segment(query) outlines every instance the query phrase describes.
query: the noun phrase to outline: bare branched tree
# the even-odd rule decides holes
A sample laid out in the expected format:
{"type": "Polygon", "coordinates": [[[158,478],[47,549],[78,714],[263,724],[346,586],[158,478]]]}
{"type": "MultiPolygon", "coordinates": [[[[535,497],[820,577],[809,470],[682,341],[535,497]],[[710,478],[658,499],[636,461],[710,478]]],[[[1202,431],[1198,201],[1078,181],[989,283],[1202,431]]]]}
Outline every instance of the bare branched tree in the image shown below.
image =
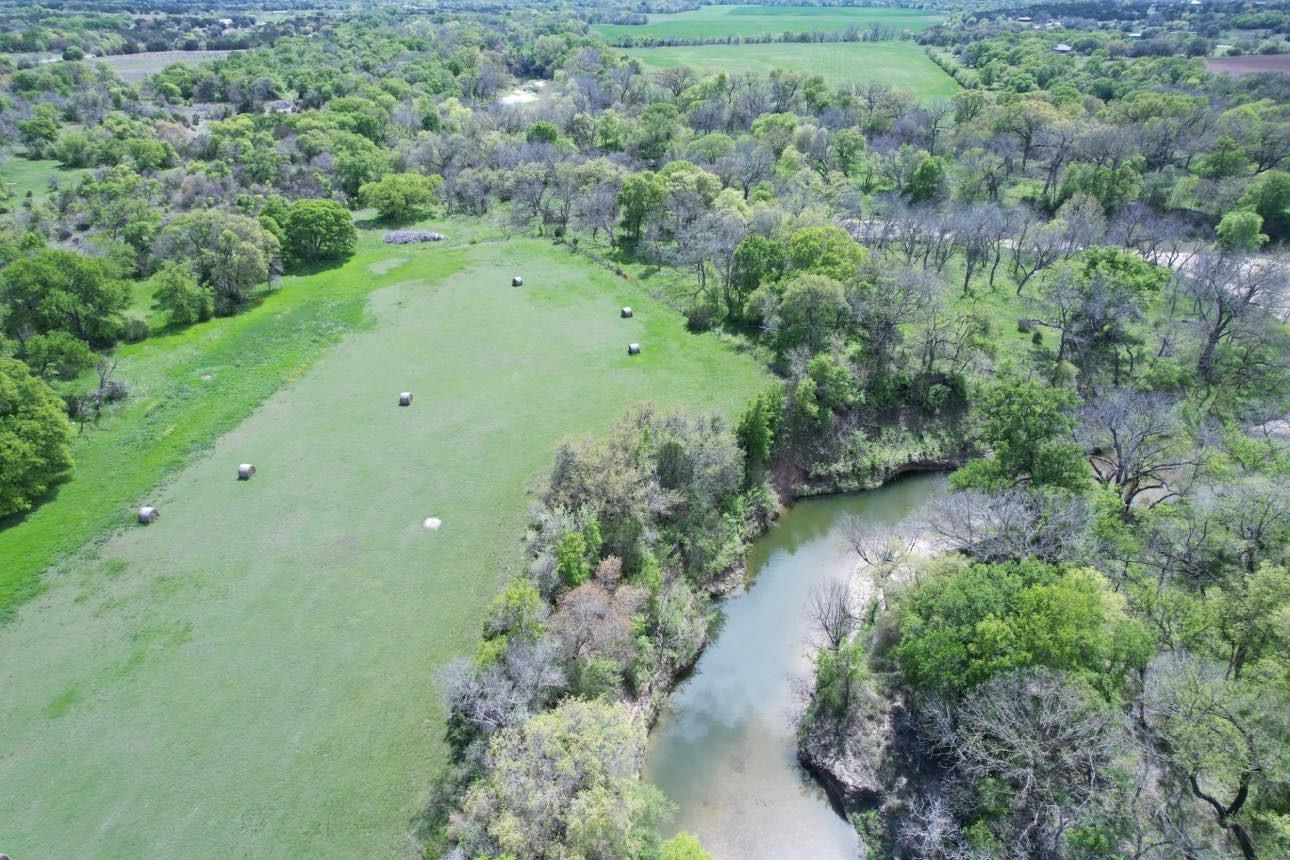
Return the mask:
{"type": "Polygon", "coordinates": [[[1009,489],[1000,492],[963,491],[945,494],[930,502],[923,515],[927,530],[942,539],[950,548],[960,550],[982,561],[1002,561],[1034,556],[1051,561],[1076,558],[1080,551],[1080,538],[1087,524],[1088,513],[1085,503],[1080,499],[1063,495],[1044,495],[1021,489],[1009,489]]]}
{"type": "Polygon", "coordinates": [[[834,651],[847,642],[855,630],[859,620],[859,613],[854,594],[847,583],[839,580],[830,580],[813,586],[808,599],[806,613],[813,632],[824,647],[834,651]]]}
{"type": "Polygon", "coordinates": [[[1076,441],[1083,446],[1098,483],[1118,491],[1126,514],[1143,493],[1149,494],[1149,506],[1179,495],[1195,479],[1201,459],[1198,451],[1182,437],[1183,428],[1174,401],[1164,394],[1142,392],[1131,389],[1120,389],[1089,398],[1080,411],[1080,423],[1075,432],[1076,441]]]}

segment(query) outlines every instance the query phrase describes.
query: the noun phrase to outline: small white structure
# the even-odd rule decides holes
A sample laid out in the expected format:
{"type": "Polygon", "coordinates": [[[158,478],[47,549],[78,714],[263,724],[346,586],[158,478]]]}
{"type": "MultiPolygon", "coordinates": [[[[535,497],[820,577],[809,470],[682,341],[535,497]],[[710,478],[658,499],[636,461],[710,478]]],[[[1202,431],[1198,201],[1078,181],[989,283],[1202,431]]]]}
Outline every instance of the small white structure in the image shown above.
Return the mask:
{"type": "Polygon", "coordinates": [[[633,318],[633,311],[631,307],[623,307],[620,312],[621,318],[633,318]]]}
{"type": "Polygon", "coordinates": [[[1074,49],[1069,45],[1064,43],[1060,43],[1055,45],[1052,50],[1057,53],[1064,54],[1069,53],[1074,49]]]}
{"type": "Polygon", "coordinates": [[[255,474],[256,468],[253,464],[243,463],[238,466],[238,480],[245,481],[250,480],[255,474]]]}
{"type": "Polygon", "coordinates": [[[512,281],[512,287],[519,287],[523,285],[523,278],[520,276],[513,276],[512,281]]]}
{"type": "Polygon", "coordinates": [[[640,353],[640,345],[637,343],[630,343],[627,350],[629,355],[636,355],[640,353]]]}
{"type": "Polygon", "coordinates": [[[148,525],[156,521],[159,517],[159,511],[154,507],[148,506],[144,506],[139,508],[137,516],[140,524],[148,525]]]}
{"type": "Polygon", "coordinates": [[[411,392],[402,392],[399,396],[399,405],[405,407],[410,406],[414,397],[411,392]]]}

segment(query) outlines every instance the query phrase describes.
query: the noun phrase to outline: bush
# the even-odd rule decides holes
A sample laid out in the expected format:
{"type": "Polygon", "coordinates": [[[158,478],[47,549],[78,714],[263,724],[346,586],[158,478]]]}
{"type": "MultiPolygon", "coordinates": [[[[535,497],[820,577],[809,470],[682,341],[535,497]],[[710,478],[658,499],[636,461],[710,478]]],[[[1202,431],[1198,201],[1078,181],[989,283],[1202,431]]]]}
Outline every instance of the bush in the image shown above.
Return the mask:
{"type": "Polygon", "coordinates": [[[126,342],[133,343],[139,342],[147,338],[150,332],[149,327],[145,321],[141,319],[131,317],[126,319],[123,331],[123,338],[126,342]]]}

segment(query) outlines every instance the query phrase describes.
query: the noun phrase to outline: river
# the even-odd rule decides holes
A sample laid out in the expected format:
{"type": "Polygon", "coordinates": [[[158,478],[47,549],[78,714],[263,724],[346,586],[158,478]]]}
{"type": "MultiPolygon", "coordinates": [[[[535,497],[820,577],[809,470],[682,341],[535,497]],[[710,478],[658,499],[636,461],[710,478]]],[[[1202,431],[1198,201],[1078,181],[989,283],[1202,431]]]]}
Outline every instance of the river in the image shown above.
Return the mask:
{"type": "Polygon", "coordinates": [[[803,701],[803,684],[808,680],[810,636],[804,610],[813,586],[831,579],[845,579],[854,569],[858,559],[842,543],[841,526],[844,515],[853,514],[871,522],[894,523],[906,518],[944,486],[940,476],[920,475],[904,478],[876,491],[800,501],[785,511],[776,525],[752,546],[747,564],[753,577],[749,590],[722,603],[723,622],[689,677],[676,689],[651,735],[645,774],[679,807],[672,829],[692,831],[716,860],[740,858],[858,858],[859,841],[851,825],[834,811],[823,791],[796,762],[794,721],[803,701]]]}

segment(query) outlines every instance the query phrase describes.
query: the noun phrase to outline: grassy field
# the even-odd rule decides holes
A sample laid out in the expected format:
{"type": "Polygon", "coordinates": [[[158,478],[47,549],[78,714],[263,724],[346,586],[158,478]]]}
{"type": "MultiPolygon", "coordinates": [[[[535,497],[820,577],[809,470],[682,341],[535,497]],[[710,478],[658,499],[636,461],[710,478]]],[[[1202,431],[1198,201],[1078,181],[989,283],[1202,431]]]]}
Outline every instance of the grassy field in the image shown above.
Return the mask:
{"type": "Polygon", "coordinates": [[[959,88],[958,84],[928,58],[919,46],[909,42],[836,42],[838,43],[714,45],[624,49],[624,53],[637,58],[649,72],[677,66],[688,66],[704,73],[721,71],[766,74],[775,68],[794,69],[822,75],[830,86],[875,81],[886,83],[924,98],[953,95],[959,88]]]}
{"type": "Polygon", "coordinates": [[[357,257],[342,268],[290,279],[255,311],[127,348],[123,365],[138,401],[78,448],[80,471],[52,503],[0,534],[0,555],[29,567],[111,524],[122,527],[44,574],[45,588],[0,629],[0,847],[16,856],[407,856],[416,849],[408,834],[444,750],[434,670],[445,658],[473,647],[486,598],[522,563],[521,535],[529,496],[562,436],[601,431],[630,404],[646,399],[733,414],[767,380],[755,362],[714,337],[685,334],[680,317],[631,284],[542,241],[389,248],[365,233],[357,257]],[[161,508],[162,520],[147,528],[129,525],[132,507],[143,498],[161,508]],[[250,483],[234,480],[235,465],[245,460],[260,468],[250,483]],[[230,423],[237,427],[194,458],[194,447],[230,423]],[[192,461],[154,490],[155,479],[187,458],[192,461]],[[401,389],[416,393],[412,409],[394,405],[401,389]],[[628,358],[626,342],[640,341],[643,355],[628,358]],[[631,303],[638,313],[620,321],[618,306],[631,303]],[[512,272],[526,276],[523,289],[509,286],[512,272]],[[437,531],[422,527],[427,516],[443,520],[437,531]]]}
{"type": "Polygon", "coordinates": [[[102,56],[93,58],[92,62],[101,63],[110,67],[124,81],[133,82],[160,71],[168,65],[178,62],[196,66],[227,56],[230,52],[225,50],[164,51],[102,56]]]}
{"type": "Polygon", "coordinates": [[[0,163],[0,177],[6,185],[11,196],[8,200],[0,199],[0,208],[18,208],[29,191],[34,197],[41,198],[47,196],[49,189],[49,179],[56,178],[62,186],[73,185],[89,170],[84,168],[62,168],[56,160],[32,160],[16,155],[8,155],[0,163]]]}
{"type": "Polygon", "coordinates": [[[892,28],[917,32],[944,20],[944,16],[924,10],[887,7],[858,8],[809,6],[705,6],[696,10],[670,14],[651,14],[647,24],[639,25],[602,24],[593,26],[591,30],[610,42],[624,37],[683,38],[696,38],[792,32],[841,31],[853,26],[862,29],[876,23],[892,28]]]}

